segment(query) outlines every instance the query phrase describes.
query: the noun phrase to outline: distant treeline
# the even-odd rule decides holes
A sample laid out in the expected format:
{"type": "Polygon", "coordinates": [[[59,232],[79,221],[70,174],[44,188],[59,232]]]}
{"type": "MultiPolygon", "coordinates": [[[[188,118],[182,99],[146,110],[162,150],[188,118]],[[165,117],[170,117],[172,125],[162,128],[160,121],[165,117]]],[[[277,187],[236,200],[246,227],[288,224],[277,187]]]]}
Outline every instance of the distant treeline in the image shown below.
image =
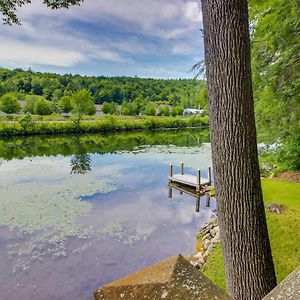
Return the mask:
{"type": "Polygon", "coordinates": [[[84,76],[67,74],[63,75],[51,73],[42,73],[29,70],[16,69],[12,70],[0,68],[0,97],[8,93],[14,93],[18,100],[24,100],[26,95],[32,95],[41,96],[50,101],[57,102],[64,96],[69,96],[83,89],[89,90],[93,98],[95,104],[101,104],[105,102],[120,104],[124,102],[142,101],[153,102],[185,107],[198,107],[200,104],[201,108],[207,108],[207,94],[205,81],[201,80],[177,79],[170,79],[166,80],[134,77],[126,77],[84,76]]]}

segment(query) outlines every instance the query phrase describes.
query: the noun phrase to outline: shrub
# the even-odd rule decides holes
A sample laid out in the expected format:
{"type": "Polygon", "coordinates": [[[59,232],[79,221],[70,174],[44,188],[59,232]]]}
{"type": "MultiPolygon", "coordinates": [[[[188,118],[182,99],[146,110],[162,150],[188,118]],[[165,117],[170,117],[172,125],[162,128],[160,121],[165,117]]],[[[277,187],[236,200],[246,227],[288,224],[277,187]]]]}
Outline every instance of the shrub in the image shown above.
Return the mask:
{"type": "Polygon", "coordinates": [[[19,103],[16,97],[12,94],[8,93],[8,94],[3,95],[0,100],[0,109],[4,112],[8,114],[13,114],[18,112],[21,108],[19,103]]]}
{"type": "Polygon", "coordinates": [[[52,112],[51,106],[51,102],[46,100],[45,98],[41,97],[38,98],[34,105],[34,113],[38,115],[50,115],[52,112]]]}

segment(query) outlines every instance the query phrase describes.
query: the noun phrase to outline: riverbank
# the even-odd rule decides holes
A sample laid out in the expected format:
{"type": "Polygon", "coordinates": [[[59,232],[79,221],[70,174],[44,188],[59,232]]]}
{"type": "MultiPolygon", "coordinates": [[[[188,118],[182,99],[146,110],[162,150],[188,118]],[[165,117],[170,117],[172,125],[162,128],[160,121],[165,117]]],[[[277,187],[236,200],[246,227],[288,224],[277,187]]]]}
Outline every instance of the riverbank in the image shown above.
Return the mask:
{"type": "MultiPolygon", "coordinates": [[[[277,179],[263,179],[262,184],[265,205],[276,204],[282,206],[282,213],[279,214],[275,212],[266,211],[267,221],[273,257],[278,283],[282,281],[286,277],[295,269],[300,265],[300,184],[298,183],[285,181],[277,179]]],[[[202,272],[212,280],[221,288],[225,290],[226,288],[224,265],[221,246],[219,242],[214,249],[206,262],[201,269],[202,272]]]]}
{"type": "Polygon", "coordinates": [[[154,117],[140,116],[136,117],[122,116],[104,116],[94,117],[90,119],[85,119],[79,122],[71,120],[44,118],[36,120],[37,119],[24,116],[23,118],[13,116],[11,121],[4,121],[0,122],[0,136],[40,135],[49,134],[60,134],[83,133],[111,132],[120,131],[148,130],[161,129],[178,129],[185,128],[208,127],[209,125],[208,117],[195,116],[189,117],[154,117]]]}

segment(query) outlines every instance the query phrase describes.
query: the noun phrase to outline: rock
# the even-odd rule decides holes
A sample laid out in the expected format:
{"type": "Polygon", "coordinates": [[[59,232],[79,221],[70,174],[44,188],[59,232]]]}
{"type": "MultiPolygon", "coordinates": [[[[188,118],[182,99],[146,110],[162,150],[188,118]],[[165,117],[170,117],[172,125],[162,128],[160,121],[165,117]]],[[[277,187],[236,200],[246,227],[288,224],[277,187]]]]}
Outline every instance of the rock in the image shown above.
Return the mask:
{"type": "Polygon", "coordinates": [[[216,227],[215,227],[210,230],[210,234],[213,238],[215,236],[217,231],[216,227]]]}
{"type": "Polygon", "coordinates": [[[299,300],[300,298],[300,267],[297,268],[299,269],[297,269],[286,278],[262,300],[283,300],[281,299],[288,300],[299,300]]]}
{"type": "Polygon", "coordinates": [[[195,267],[199,267],[199,262],[197,261],[190,261],[191,264],[195,267]]]}
{"type": "Polygon", "coordinates": [[[210,255],[212,251],[214,246],[213,244],[210,244],[207,249],[207,251],[210,255]]]}
{"type": "Polygon", "coordinates": [[[120,299],[125,300],[142,299],[157,300],[161,299],[170,300],[194,300],[207,299],[230,300],[231,298],[222,291],[204,275],[193,267],[188,261],[184,259],[180,254],[176,256],[169,258],[161,262],[138,271],[120,279],[110,283],[96,290],[94,294],[95,300],[113,300],[120,299]]]}
{"type": "Polygon", "coordinates": [[[199,252],[195,255],[193,257],[196,259],[200,259],[201,258],[203,253],[201,251],[199,252]]]}
{"type": "Polygon", "coordinates": [[[205,240],[203,244],[203,247],[206,251],[211,243],[211,241],[209,240],[205,240]]]}
{"type": "Polygon", "coordinates": [[[206,240],[211,238],[211,234],[209,232],[203,236],[202,241],[206,240]]]}

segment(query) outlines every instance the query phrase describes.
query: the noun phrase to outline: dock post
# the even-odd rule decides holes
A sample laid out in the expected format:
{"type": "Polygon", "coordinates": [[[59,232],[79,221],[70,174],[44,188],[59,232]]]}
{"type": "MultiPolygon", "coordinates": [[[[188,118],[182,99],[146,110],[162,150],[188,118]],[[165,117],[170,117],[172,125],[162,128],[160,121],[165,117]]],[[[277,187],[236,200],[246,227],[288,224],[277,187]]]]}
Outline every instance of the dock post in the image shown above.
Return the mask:
{"type": "Polygon", "coordinates": [[[211,195],[207,194],[206,205],[206,207],[210,207],[210,196],[211,195]]]}
{"type": "Polygon", "coordinates": [[[169,189],[168,198],[172,198],[172,194],[174,194],[172,192],[173,190],[171,186],[169,186],[169,189]]]}
{"type": "Polygon", "coordinates": [[[200,210],[200,197],[201,196],[197,197],[196,202],[196,207],[195,212],[199,212],[200,210]]]}
{"type": "Polygon", "coordinates": [[[197,169],[197,191],[200,191],[201,185],[201,170],[199,169],[197,169]]]}
{"type": "Polygon", "coordinates": [[[208,167],[208,181],[211,186],[211,167],[208,167]]]}
{"type": "Polygon", "coordinates": [[[181,169],[181,175],[184,175],[184,166],[183,162],[180,163],[181,169]]]}
{"type": "Polygon", "coordinates": [[[169,175],[171,177],[173,177],[173,166],[174,165],[170,164],[169,175]]]}

